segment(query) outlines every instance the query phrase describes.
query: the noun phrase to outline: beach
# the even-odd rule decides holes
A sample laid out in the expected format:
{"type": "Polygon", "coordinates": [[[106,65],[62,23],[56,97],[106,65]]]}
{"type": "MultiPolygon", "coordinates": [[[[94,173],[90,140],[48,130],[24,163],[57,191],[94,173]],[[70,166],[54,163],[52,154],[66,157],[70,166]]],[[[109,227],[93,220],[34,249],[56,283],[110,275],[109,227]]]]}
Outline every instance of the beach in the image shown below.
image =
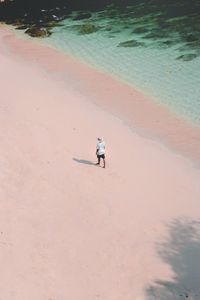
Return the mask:
{"type": "Polygon", "coordinates": [[[154,102],[137,90],[84,63],[31,39],[20,39],[10,28],[0,25],[0,70],[1,86],[0,115],[1,119],[0,179],[0,237],[1,255],[0,298],[7,300],[66,300],[98,299],[109,300],[168,300],[185,299],[196,300],[200,298],[199,246],[200,242],[199,220],[200,178],[200,128],[179,118],[164,107],[154,102]],[[103,136],[106,143],[106,168],[96,167],[96,144],[98,136],[103,136]]]}

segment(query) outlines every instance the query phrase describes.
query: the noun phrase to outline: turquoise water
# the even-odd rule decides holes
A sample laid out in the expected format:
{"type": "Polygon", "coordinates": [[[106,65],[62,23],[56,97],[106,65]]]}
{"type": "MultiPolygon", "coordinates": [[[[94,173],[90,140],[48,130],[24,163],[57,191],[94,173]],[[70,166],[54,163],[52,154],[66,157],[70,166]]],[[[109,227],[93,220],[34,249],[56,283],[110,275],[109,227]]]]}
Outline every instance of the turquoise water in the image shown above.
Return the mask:
{"type": "MultiPolygon", "coordinates": [[[[200,50],[197,38],[189,32],[187,39],[183,39],[181,31],[172,30],[171,26],[177,22],[177,18],[166,20],[164,25],[158,27],[157,16],[149,14],[146,16],[140,16],[134,19],[130,14],[117,15],[114,10],[110,9],[110,14],[104,11],[100,12],[93,12],[91,18],[80,20],[76,20],[77,12],[61,22],[59,26],[53,28],[53,34],[49,37],[44,39],[44,42],[58,49],[74,56],[90,64],[95,67],[113,75],[141,90],[146,94],[152,96],[155,100],[165,105],[179,115],[199,125],[200,123],[200,50]],[[166,32],[166,25],[170,28],[166,32]]],[[[178,19],[179,25],[182,21],[182,17],[178,19]]]]}

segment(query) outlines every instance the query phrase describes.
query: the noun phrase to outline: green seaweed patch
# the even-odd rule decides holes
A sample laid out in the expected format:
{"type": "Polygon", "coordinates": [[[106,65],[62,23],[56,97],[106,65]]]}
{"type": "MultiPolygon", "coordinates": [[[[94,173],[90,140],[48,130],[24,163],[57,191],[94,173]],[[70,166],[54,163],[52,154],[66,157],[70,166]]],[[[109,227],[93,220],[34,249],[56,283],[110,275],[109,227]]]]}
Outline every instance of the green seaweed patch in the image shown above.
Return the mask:
{"type": "Polygon", "coordinates": [[[165,40],[167,41],[162,41],[162,44],[169,47],[172,46],[176,45],[179,41],[177,40],[165,40]]]}
{"type": "Polygon", "coordinates": [[[130,27],[130,25],[126,24],[128,25],[123,26],[123,29],[129,29],[130,27]]]}
{"type": "Polygon", "coordinates": [[[148,34],[143,37],[146,39],[155,39],[153,40],[160,39],[167,39],[165,38],[169,36],[169,35],[166,31],[160,30],[155,30],[154,32],[154,30],[148,34]]]}
{"type": "Polygon", "coordinates": [[[50,28],[59,27],[63,27],[64,25],[60,23],[59,23],[56,21],[51,21],[47,23],[46,22],[45,27],[50,28]]]}
{"type": "Polygon", "coordinates": [[[190,53],[188,54],[184,54],[176,58],[178,60],[188,61],[192,61],[194,59],[198,57],[198,54],[194,53],[190,53]]]}
{"type": "Polygon", "coordinates": [[[74,25],[64,25],[64,29],[75,31],[78,31],[80,29],[80,25],[76,25],[78,24],[74,25]]]}
{"type": "Polygon", "coordinates": [[[79,14],[74,17],[73,16],[73,20],[78,21],[76,20],[81,20],[88,19],[92,17],[92,14],[89,12],[80,12],[79,14]]]}
{"type": "Polygon", "coordinates": [[[195,41],[187,44],[188,47],[191,48],[196,49],[200,49],[200,39],[199,39],[195,41]]]}
{"type": "Polygon", "coordinates": [[[117,29],[115,30],[110,31],[113,33],[111,34],[116,34],[121,32],[122,31],[117,29]]]}
{"type": "Polygon", "coordinates": [[[158,20],[157,22],[157,26],[162,29],[169,29],[170,28],[170,24],[168,23],[164,20],[158,20]]]}
{"type": "Polygon", "coordinates": [[[187,35],[183,36],[183,37],[185,41],[190,43],[191,41],[191,43],[194,42],[199,41],[200,39],[200,37],[194,34],[191,34],[187,35]]]}
{"type": "Polygon", "coordinates": [[[144,27],[139,27],[135,29],[134,28],[133,33],[138,34],[143,34],[148,32],[148,29],[144,27]]]}
{"type": "Polygon", "coordinates": [[[200,48],[200,40],[196,40],[196,41],[184,44],[184,45],[178,48],[179,51],[181,52],[191,50],[189,49],[195,50],[199,50],[200,48]]]}
{"type": "Polygon", "coordinates": [[[140,42],[136,40],[127,40],[129,41],[122,42],[118,44],[118,47],[139,47],[143,46],[144,48],[145,44],[144,42],[140,42]]]}
{"type": "Polygon", "coordinates": [[[153,44],[154,48],[165,49],[169,48],[170,46],[167,45],[161,41],[157,41],[156,43],[154,42],[153,44]]]}
{"type": "Polygon", "coordinates": [[[110,27],[109,25],[105,27],[104,30],[109,32],[110,31],[114,30],[113,29],[111,25],[110,27]]]}
{"type": "Polygon", "coordinates": [[[83,24],[81,25],[80,25],[79,29],[79,33],[82,34],[90,34],[95,32],[99,30],[99,26],[97,26],[93,24],[83,24]]]}
{"type": "Polygon", "coordinates": [[[159,48],[161,48],[165,49],[169,48],[173,46],[175,46],[181,41],[177,40],[168,40],[162,41],[164,40],[159,40],[155,42],[153,42],[156,46],[157,44],[159,48]]]}

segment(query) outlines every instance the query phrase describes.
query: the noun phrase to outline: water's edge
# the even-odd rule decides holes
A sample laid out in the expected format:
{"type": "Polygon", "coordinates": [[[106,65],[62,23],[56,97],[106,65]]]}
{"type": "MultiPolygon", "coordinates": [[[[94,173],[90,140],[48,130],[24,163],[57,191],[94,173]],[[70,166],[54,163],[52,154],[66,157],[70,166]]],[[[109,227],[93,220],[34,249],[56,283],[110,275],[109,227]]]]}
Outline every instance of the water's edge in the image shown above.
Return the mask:
{"type": "Polygon", "coordinates": [[[33,63],[37,63],[55,76],[55,74],[59,75],[62,80],[66,83],[66,78],[70,79],[70,82],[74,84],[78,92],[86,96],[86,99],[90,100],[102,108],[107,110],[122,120],[132,129],[141,135],[158,141],[179,154],[183,155],[187,158],[192,159],[196,166],[200,163],[200,128],[189,123],[178,117],[163,106],[158,104],[131,87],[113,78],[108,74],[101,72],[87,64],[82,63],[76,59],[50,47],[42,45],[43,43],[35,41],[30,38],[21,39],[17,33],[14,39],[12,35],[6,39],[7,46],[11,49],[13,53],[20,55],[23,59],[27,59],[33,63]]]}

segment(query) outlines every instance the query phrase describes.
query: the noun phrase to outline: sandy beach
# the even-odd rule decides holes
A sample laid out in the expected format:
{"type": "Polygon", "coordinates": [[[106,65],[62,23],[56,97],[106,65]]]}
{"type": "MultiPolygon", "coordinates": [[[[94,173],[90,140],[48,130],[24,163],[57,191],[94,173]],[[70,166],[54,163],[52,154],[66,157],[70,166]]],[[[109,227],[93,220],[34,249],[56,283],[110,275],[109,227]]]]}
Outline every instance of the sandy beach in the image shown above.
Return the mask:
{"type": "Polygon", "coordinates": [[[198,165],[200,161],[200,129],[177,118],[164,108],[152,102],[139,92],[73,59],[29,39],[18,39],[14,33],[0,24],[0,74],[1,86],[0,109],[1,128],[0,135],[1,144],[0,153],[0,263],[1,267],[0,284],[0,299],[7,300],[84,300],[155,300],[200,299],[200,230],[199,226],[200,172],[198,165]],[[95,154],[96,140],[98,136],[103,136],[106,143],[106,169],[95,166],[96,158],[95,154]]]}

